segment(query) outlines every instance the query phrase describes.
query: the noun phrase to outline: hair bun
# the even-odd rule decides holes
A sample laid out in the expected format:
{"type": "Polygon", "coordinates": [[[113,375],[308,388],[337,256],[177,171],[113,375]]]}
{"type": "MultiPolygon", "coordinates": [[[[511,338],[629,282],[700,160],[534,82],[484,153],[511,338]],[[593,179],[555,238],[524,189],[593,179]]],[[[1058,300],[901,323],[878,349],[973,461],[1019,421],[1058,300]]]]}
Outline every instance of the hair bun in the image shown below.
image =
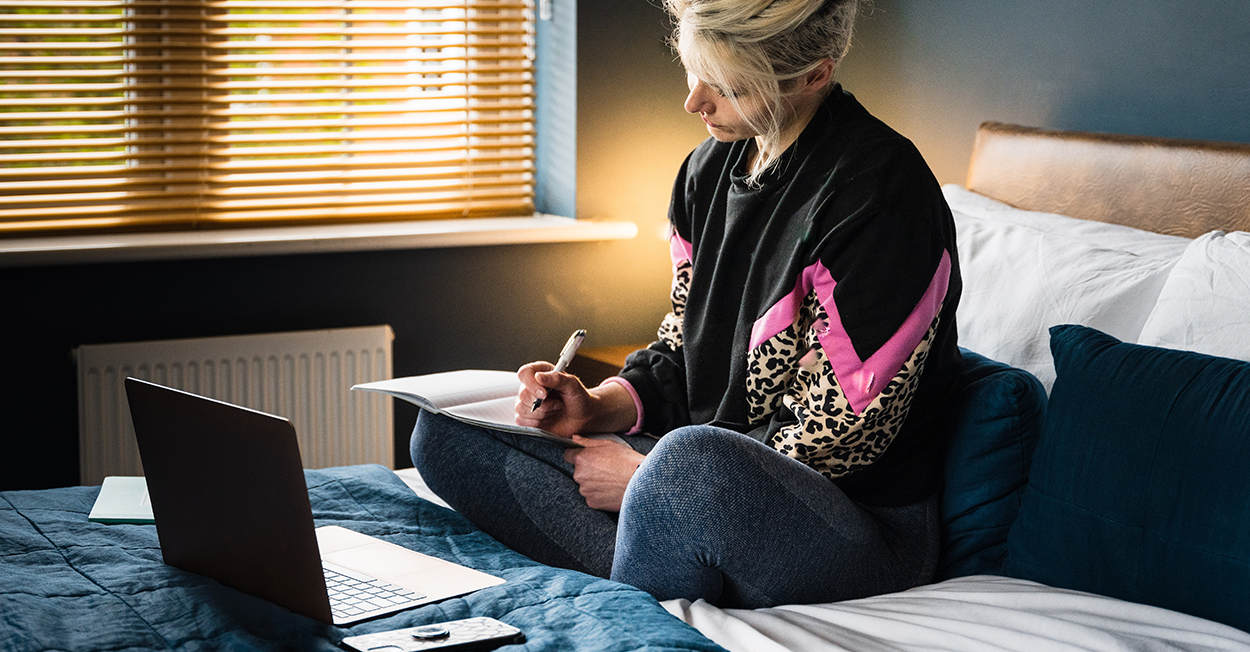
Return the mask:
{"type": "MultiPolygon", "coordinates": [[[[672,42],[688,71],[708,83],[759,99],[759,116],[738,112],[760,134],[764,159],[751,176],[755,179],[775,163],[781,153],[776,146],[781,138],[784,99],[780,84],[816,70],[825,60],[832,60],[835,69],[848,50],[859,4],[858,0],[664,0],[664,6],[676,23],[672,42]]],[[[731,95],[730,100],[738,108],[738,101],[731,95]]]]}

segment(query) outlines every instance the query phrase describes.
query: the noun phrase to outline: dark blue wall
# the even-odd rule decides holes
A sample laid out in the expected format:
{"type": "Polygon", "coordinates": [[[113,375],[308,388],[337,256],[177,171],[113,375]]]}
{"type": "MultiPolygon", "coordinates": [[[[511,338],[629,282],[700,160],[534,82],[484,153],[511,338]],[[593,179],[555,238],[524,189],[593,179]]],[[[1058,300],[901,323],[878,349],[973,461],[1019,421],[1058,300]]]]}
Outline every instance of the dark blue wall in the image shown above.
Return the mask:
{"type": "Polygon", "coordinates": [[[963,182],[976,125],[987,119],[1042,127],[1188,138],[1250,142],[1250,3],[1243,0],[1025,0],[874,0],[842,71],[843,81],[870,109],[916,142],[943,182],[963,182]]]}

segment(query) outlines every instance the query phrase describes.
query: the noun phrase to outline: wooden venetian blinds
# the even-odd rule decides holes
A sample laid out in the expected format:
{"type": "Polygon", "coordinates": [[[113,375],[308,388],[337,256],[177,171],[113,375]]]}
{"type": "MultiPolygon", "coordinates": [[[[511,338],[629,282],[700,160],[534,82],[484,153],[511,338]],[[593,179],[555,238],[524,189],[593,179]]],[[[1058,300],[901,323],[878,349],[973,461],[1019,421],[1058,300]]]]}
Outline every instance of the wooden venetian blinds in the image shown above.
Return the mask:
{"type": "Polygon", "coordinates": [[[0,235],[39,232],[127,230],[522,214],[533,212],[533,32],[531,0],[0,0],[0,235]]]}

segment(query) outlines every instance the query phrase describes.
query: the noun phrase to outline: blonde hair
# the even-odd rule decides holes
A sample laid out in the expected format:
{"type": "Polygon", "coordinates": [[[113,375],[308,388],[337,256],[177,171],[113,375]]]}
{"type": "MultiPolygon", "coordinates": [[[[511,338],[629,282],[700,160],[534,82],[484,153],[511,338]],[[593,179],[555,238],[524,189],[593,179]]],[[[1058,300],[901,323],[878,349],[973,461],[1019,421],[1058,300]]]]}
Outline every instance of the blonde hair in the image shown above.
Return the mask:
{"type": "Polygon", "coordinates": [[[859,2],[855,0],[664,0],[664,7],[676,22],[672,42],[687,70],[702,81],[721,90],[750,127],[759,134],[761,146],[749,180],[753,183],[780,159],[780,146],[787,110],[786,85],[819,68],[826,59],[831,60],[835,70],[848,49],[859,2]],[[751,98],[752,107],[745,111],[741,100],[751,98]]]}

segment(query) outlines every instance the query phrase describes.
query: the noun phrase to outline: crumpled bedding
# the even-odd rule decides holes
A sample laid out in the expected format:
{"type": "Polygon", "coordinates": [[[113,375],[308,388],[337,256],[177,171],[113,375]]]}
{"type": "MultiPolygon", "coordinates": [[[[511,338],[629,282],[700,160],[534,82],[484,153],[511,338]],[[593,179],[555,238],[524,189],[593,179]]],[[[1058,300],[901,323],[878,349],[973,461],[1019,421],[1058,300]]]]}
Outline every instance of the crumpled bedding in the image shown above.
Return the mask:
{"type": "Polygon", "coordinates": [[[475,616],[491,616],[521,628],[528,642],[504,650],[722,650],[699,632],[670,615],[648,594],[627,586],[580,573],[543,566],[500,545],[456,513],[419,498],[391,471],[376,465],[305,471],[316,525],[339,525],[505,578],[505,584],[347,628],[327,626],[199,576],[163,564],[153,525],[102,525],[86,520],[99,487],[0,492],[0,647],[6,650],[335,650],[342,637],[475,616]]]}
{"type": "Polygon", "coordinates": [[[1092,651],[1101,652],[1250,652],[1250,634],[1226,625],[1164,609],[1071,590],[1058,589],[1023,580],[986,575],[957,578],[896,593],[832,604],[787,606],[754,610],[720,609],[701,601],[672,600],[663,603],[667,609],[733,652],[917,652],[925,651],[1008,652],[1092,651]]]}

